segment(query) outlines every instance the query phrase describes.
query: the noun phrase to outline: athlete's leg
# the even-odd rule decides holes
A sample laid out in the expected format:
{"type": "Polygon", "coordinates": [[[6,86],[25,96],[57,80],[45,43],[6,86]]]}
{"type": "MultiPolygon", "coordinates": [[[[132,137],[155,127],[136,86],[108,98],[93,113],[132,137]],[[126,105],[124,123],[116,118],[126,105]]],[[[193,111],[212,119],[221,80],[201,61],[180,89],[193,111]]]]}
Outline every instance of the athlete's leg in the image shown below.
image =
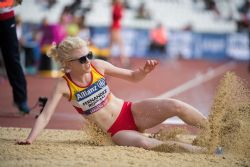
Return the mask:
{"type": "Polygon", "coordinates": [[[116,44],[117,40],[116,39],[116,34],[115,30],[111,30],[110,35],[110,45],[109,43],[110,47],[109,45],[110,49],[112,49],[113,45],[116,44]]]}
{"type": "Polygon", "coordinates": [[[118,145],[123,146],[129,146],[140,147],[145,149],[149,149],[155,146],[162,144],[164,142],[151,138],[147,138],[149,137],[145,136],[141,133],[137,131],[129,130],[123,130],[116,133],[116,134],[112,136],[112,140],[118,145]]]}
{"type": "Polygon", "coordinates": [[[145,136],[141,133],[136,131],[128,130],[124,130],[116,133],[112,138],[112,139],[117,145],[124,146],[129,146],[140,147],[146,149],[158,151],[175,152],[186,152],[197,153],[201,153],[205,152],[205,149],[201,147],[190,145],[192,144],[180,143],[182,142],[168,141],[164,142],[156,139],[147,137],[145,136]]]}
{"type": "Polygon", "coordinates": [[[138,102],[132,104],[132,113],[134,117],[135,122],[137,126],[140,130],[144,130],[155,126],[161,123],[167,119],[174,116],[178,116],[181,119],[186,123],[197,127],[204,127],[207,121],[206,120],[205,116],[204,116],[196,109],[190,105],[181,101],[173,99],[165,99],[156,98],[152,99],[149,99],[138,102]]]}
{"type": "Polygon", "coordinates": [[[127,56],[125,52],[125,48],[124,43],[122,37],[121,29],[114,29],[112,30],[111,31],[111,45],[110,47],[111,49],[114,44],[117,44],[118,48],[119,46],[120,58],[119,56],[120,60],[120,64],[121,63],[123,67],[127,67],[130,63],[129,57],[127,56]]]}

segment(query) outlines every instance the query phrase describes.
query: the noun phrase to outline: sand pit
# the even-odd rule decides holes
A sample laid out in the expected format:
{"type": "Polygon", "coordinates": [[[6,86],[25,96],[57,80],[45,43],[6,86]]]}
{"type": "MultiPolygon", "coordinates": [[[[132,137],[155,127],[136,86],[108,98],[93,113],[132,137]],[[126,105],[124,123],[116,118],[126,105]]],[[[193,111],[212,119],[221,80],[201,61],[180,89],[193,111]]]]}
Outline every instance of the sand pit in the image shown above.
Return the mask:
{"type": "MultiPolygon", "coordinates": [[[[89,138],[84,131],[60,130],[45,130],[39,137],[36,142],[31,145],[14,145],[15,139],[20,138],[26,138],[27,135],[30,129],[16,128],[0,128],[0,166],[46,166],[82,166],[86,167],[105,166],[147,166],[151,167],[156,166],[176,166],[180,167],[195,166],[249,166],[250,163],[248,159],[229,154],[219,155],[194,154],[182,153],[169,153],[149,151],[140,148],[115,146],[113,145],[97,146],[89,141],[89,138]]],[[[190,136],[184,134],[181,138],[184,140],[190,141],[190,136]]]]}
{"type": "Polygon", "coordinates": [[[215,99],[209,119],[209,125],[198,137],[190,135],[185,130],[177,129],[167,132],[162,131],[150,136],[163,140],[173,140],[205,146],[210,149],[210,153],[206,154],[176,153],[171,153],[151,151],[139,148],[116,146],[110,140],[102,131],[93,125],[91,125],[83,130],[52,130],[46,129],[32,145],[15,145],[15,139],[25,139],[30,131],[30,129],[20,128],[0,128],[0,167],[4,166],[8,167],[15,166],[82,166],[86,167],[105,166],[131,166],[135,167],[140,166],[146,167],[163,166],[169,167],[176,166],[180,167],[207,166],[216,166],[220,167],[239,166],[250,167],[250,102],[249,91],[238,77],[231,73],[228,73],[221,82],[215,99]],[[218,146],[223,147],[225,153],[218,155],[214,154],[214,149],[218,146]]]}

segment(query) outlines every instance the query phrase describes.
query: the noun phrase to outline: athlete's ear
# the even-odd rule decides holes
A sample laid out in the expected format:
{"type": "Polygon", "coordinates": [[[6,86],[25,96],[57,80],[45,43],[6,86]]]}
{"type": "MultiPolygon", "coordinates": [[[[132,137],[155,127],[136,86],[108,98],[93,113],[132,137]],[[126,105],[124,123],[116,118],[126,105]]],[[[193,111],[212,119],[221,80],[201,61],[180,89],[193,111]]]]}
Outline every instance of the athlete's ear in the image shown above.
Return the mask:
{"type": "Polygon", "coordinates": [[[71,66],[71,62],[67,62],[69,61],[65,62],[64,67],[64,71],[66,72],[70,72],[71,67],[70,69],[71,66]]]}
{"type": "Polygon", "coordinates": [[[68,61],[63,62],[65,63],[65,67],[67,68],[72,64],[70,63],[72,62],[68,61]]]}

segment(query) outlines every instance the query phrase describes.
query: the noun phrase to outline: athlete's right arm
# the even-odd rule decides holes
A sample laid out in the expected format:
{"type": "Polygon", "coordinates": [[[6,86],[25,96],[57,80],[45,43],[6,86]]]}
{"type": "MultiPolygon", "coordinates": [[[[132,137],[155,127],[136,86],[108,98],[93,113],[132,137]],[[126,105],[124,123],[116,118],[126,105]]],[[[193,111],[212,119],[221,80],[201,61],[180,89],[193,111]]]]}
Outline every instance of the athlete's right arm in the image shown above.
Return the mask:
{"type": "Polygon", "coordinates": [[[56,85],[52,94],[48,99],[46,106],[45,106],[43,111],[36,120],[34,125],[27,139],[23,141],[17,141],[16,144],[24,145],[27,144],[31,144],[36,138],[44,128],[45,128],[54,112],[57,105],[63,94],[67,94],[69,90],[64,79],[61,78],[56,85]]]}

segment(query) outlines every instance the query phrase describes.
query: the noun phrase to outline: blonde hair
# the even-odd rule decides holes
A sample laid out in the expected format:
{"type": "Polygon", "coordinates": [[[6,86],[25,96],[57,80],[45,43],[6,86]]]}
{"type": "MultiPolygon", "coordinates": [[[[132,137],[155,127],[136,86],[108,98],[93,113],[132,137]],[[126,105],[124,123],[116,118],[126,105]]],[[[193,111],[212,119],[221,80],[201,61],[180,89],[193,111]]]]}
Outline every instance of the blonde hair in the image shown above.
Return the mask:
{"type": "Polygon", "coordinates": [[[87,47],[88,45],[88,43],[80,38],[78,37],[67,37],[59,44],[58,45],[54,42],[53,42],[51,47],[47,52],[47,56],[54,59],[54,60],[58,62],[63,69],[64,71],[65,69],[65,62],[72,60],[72,58],[71,51],[75,49],[79,49],[83,47],[87,47]]]}

